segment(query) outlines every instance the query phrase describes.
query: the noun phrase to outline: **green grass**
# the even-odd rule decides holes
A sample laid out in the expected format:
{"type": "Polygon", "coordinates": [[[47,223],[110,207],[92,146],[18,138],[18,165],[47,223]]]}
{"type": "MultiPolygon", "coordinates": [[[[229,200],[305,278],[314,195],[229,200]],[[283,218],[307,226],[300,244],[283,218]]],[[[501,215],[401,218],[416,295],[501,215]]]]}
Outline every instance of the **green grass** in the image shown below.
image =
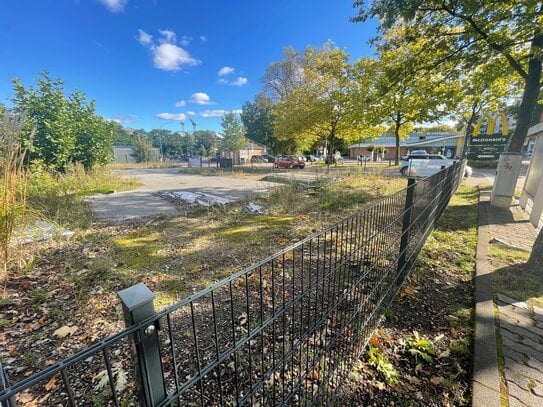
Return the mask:
{"type": "Polygon", "coordinates": [[[103,193],[132,189],[139,185],[134,179],[125,178],[113,173],[106,168],[100,168],[90,171],[85,171],[81,165],[73,165],[64,173],[58,173],[36,166],[31,169],[31,175],[28,190],[28,203],[35,217],[73,228],[87,228],[92,221],[92,215],[88,206],[84,201],[82,197],[103,193]]]}

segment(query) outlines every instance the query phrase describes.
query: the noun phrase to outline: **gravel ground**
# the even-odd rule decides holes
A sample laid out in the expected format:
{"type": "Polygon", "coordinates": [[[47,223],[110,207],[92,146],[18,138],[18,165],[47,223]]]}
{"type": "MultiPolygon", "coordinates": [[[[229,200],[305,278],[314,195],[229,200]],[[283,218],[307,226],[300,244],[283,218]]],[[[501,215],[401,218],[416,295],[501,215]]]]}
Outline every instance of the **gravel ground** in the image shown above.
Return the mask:
{"type": "Polygon", "coordinates": [[[179,191],[202,192],[232,199],[241,199],[255,194],[267,192],[277,184],[244,178],[232,178],[224,176],[212,176],[192,175],[179,172],[177,168],[162,168],[160,169],[140,169],[122,171],[125,176],[134,177],[143,184],[135,190],[117,193],[93,196],[87,199],[97,219],[108,222],[119,222],[157,215],[175,215],[178,211],[172,204],[154,195],[158,191],[179,191]]]}

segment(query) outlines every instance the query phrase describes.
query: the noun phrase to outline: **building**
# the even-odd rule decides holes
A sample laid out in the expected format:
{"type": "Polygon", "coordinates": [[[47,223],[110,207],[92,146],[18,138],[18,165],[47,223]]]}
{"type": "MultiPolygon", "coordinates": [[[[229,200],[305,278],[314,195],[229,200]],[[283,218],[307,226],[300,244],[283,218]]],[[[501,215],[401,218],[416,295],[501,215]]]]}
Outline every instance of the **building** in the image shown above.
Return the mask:
{"type": "MultiPolygon", "coordinates": [[[[408,138],[400,141],[400,155],[405,155],[414,150],[425,150],[429,153],[437,153],[452,157],[459,155],[464,135],[459,133],[447,132],[429,132],[427,133],[411,133],[408,138]]],[[[394,136],[386,134],[373,140],[369,138],[363,142],[354,144],[349,147],[349,157],[355,159],[360,156],[369,156],[376,160],[380,159],[385,160],[393,160],[396,156],[396,141],[394,136]],[[383,150],[384,147],[384,154],[376,150],[383,150]],[[369,151],[373,148],[373,151],[369,151]]]]}
{"type": "Polygon", "coordinates": [[[223,149],[220,150],[220,156],[226,158],[232,158],[234,162],[249,162],[253,156],[259,156],[267,154],[267,147],[251,140],[249,140],[244,147],[238,151],[231,151],[223,149]]]}

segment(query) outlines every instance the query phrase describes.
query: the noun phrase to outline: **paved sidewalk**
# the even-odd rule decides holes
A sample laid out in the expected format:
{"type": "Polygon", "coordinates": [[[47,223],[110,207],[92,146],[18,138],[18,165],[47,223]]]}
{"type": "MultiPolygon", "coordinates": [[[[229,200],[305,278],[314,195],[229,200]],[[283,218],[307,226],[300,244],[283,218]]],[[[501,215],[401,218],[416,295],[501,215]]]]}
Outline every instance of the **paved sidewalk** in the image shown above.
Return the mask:
{"type": "Polygon", "coordinates": [[[524,406],[543,407],[543,309],[531,306],[525,302],[510,298],[500,293],[492,293],[491,288],[492,271],[488,263],[488,243],[499,242],[507,245],[529,251],[536,239],[536,232],[521,209],[515,205],[508,209],[495,208],[489,205],[489,194],[481,193],[479,208],[479,237],[477,258],[476,301],[475,354],[473,401],[473,407],[499,407],[506,398],[509,407],[524,406]],[[502,357],[504,378],[505,383],[501,383],[498,368],[498,354],[502,357]]]}

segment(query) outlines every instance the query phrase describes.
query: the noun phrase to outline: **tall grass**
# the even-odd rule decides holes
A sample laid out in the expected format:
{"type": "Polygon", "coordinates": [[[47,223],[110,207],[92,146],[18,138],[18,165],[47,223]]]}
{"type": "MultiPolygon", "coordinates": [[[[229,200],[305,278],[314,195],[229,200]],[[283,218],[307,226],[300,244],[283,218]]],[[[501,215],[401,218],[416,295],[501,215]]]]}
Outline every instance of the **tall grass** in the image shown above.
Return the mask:
{"type": "Polygon", "coordinates": [[[83,199],[86,196],[130,189],[138,185],[135,179],[124,178],[119,174],[111,172],[108,168],[98,167],[91,170],[85,170],[82,164],[76,163],[69,165],[65,172],[61,173],[47,168],[38,162],[31,164],[31,175],[28,186],[28,196],[29,206],[38,213],[41,218],[53,223],[73,228],[84,228],[89,226],[92,221],[92,215],[90,209],[83,199]]]}
{"type": "Polygon", "coordinates": [[[27,210],[27,195],[28,175],[24,165],[24,161],[27,151],[23,141],[22,134],[24,124],[24,116],[12,114],[6,111],[0,117],[0,268],[0,282],[3,286],[2,298],[6,296],[8,276],[8,267],[12,254],[12,238],[17,226],[21,225],[24,221],[27,210]]]}

